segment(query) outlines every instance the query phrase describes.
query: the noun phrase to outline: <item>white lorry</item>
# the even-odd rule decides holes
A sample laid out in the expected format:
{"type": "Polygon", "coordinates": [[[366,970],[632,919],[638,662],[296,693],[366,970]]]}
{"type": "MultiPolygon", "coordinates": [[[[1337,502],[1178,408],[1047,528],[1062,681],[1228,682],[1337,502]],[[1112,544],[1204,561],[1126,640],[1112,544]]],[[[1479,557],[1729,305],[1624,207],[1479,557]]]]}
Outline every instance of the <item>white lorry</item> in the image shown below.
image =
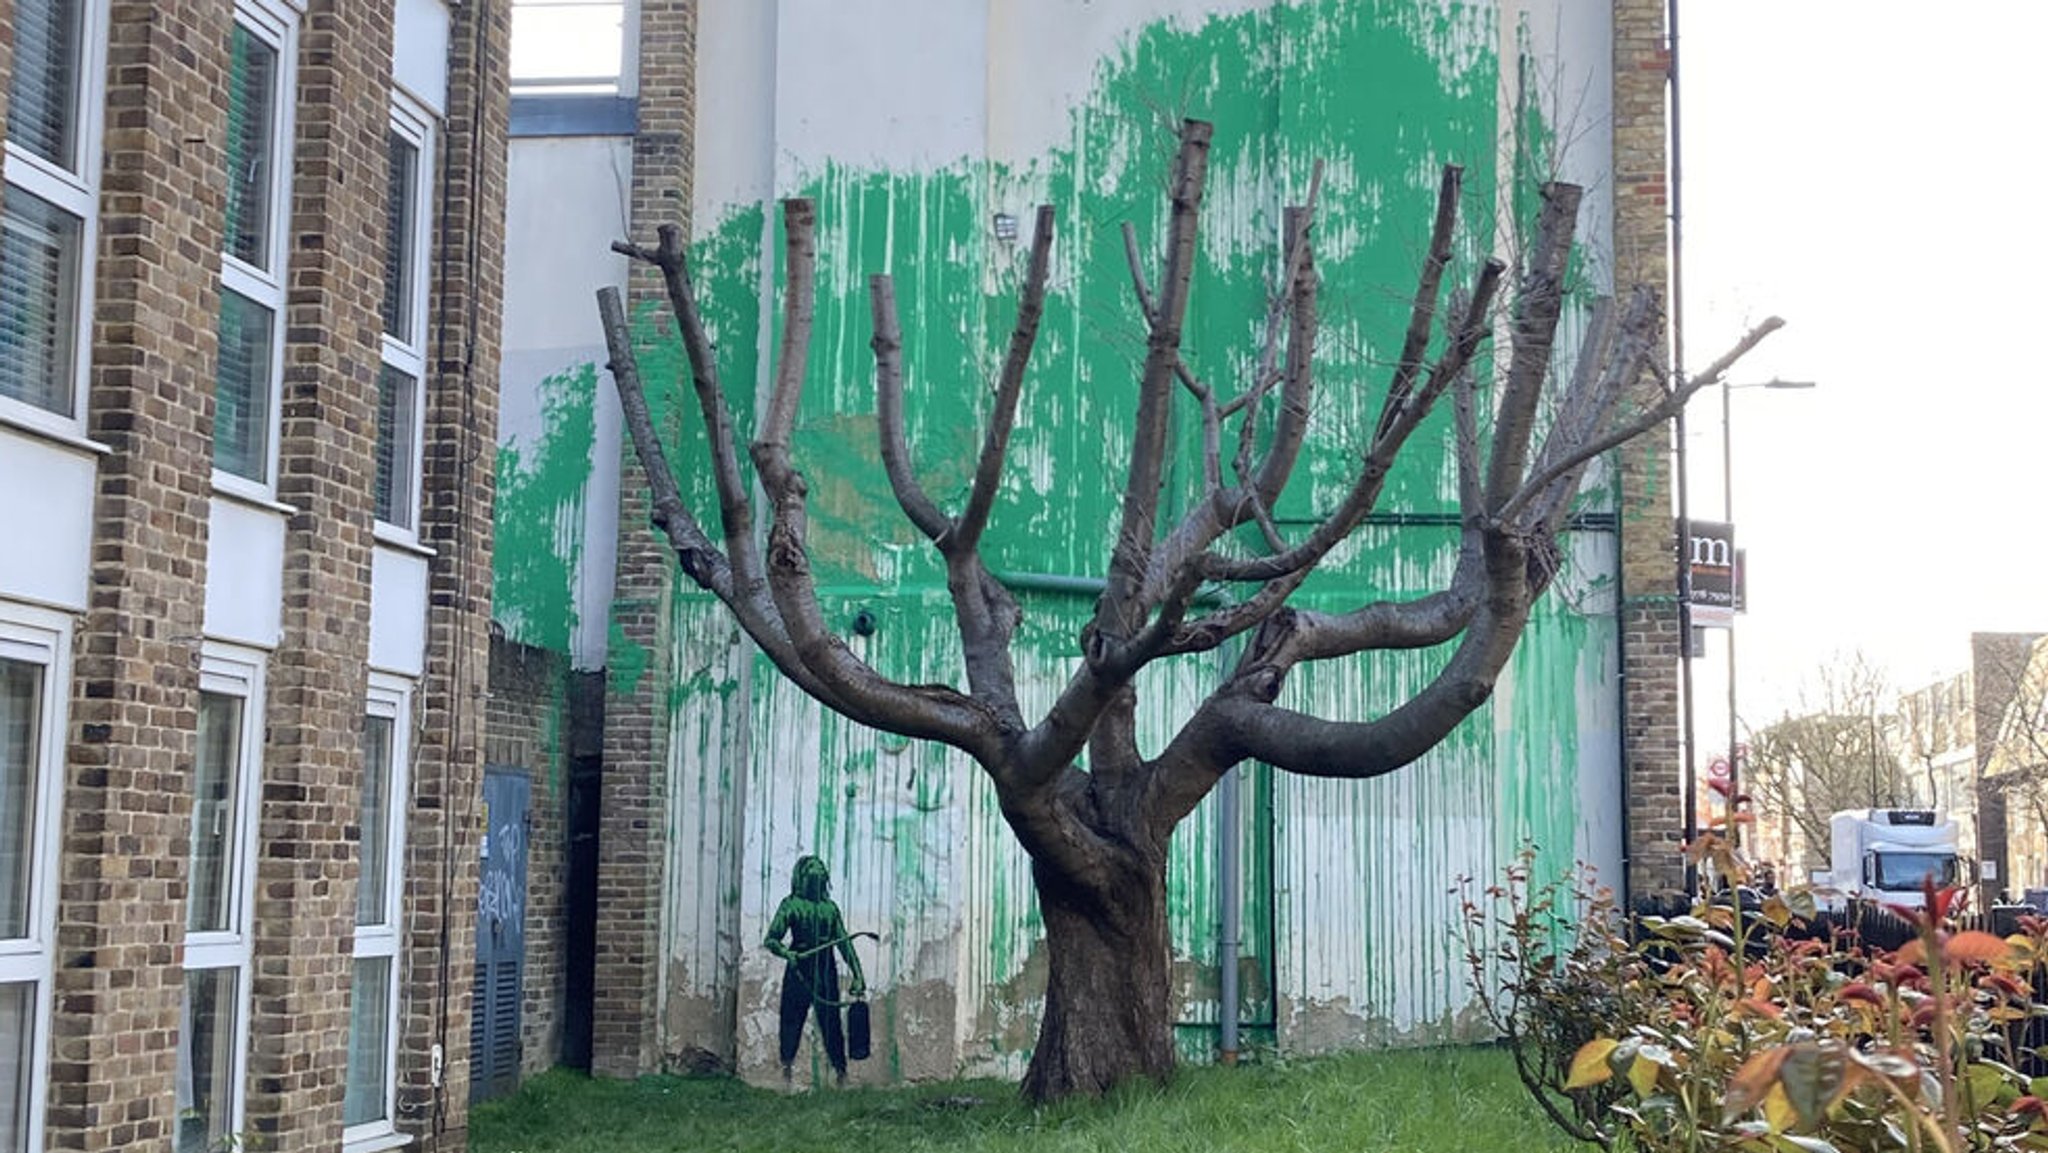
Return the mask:
{"type": "Polygon", "coordinates": [[[1911,908],[1924,907],[1924,883],[1931,878],[1936,888],[1963,883],[1958,852],[1958,827],[1932,809],[1895,809],[1840,810],[1831,816],[1831,869],[1813,872],[1811,879],[1817,903],[1823,911],[1846,912],[1857,901],[1870,901],[1911,908]]]}

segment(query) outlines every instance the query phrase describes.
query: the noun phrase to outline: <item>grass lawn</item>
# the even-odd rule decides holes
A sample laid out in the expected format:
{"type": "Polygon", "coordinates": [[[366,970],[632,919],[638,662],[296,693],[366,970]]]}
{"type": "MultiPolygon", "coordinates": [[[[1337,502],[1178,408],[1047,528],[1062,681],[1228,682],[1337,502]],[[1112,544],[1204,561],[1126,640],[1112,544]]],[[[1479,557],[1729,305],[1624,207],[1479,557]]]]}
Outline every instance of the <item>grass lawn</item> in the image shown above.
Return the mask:
{"type": "Polygon", "coordinates": [[[1169,1088],[1135,1087],[1102,1102],[1077,1102],[1039,1110],[1023,1103],[1009,1082],[969,1081],[895,1089],[857,1089],[784,1095],[730,1081],[652,1077],[634,1083],[598,1081],[558,1070],[533,1080],[514,1098],[477,1107],[471,1122],[470,1153],[663,1153],[707,1150],[878,1153],[902,1150],[1006,1151],[1010,1150],[1237,1151],[1404,1150],[1489,1153],[1578,1149],[1549,1126],[1525,1096],[1505,1052],[1489,1049],[1438,1049],[1358,1054],[1313,1060],[1184,1070],[1169,1088]]]}

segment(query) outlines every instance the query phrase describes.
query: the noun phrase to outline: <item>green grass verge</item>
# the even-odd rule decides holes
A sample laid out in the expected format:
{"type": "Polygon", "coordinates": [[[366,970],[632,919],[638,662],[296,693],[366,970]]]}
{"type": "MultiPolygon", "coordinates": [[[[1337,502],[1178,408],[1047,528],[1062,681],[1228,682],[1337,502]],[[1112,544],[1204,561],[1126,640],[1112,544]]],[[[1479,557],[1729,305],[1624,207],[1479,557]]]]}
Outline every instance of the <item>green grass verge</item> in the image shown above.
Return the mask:
{"type": "Polygon", "coordinates": [[[705,1150],[870,1153],[899,1150],[998,1151],[1116,1150],[1137,1153],[1214,1149],[1239,1151],[1408,1150],[1487,1153],[1578,1149],[1549,1127],[1518,1084],[1504,1051],[1460,1048],[1364,1053],[1312,1060],[1183,1070],[1169,1087],[1135,1086],[1104,1100],[1035,1108],[1020,1101],[1014,1084],[995,1081],[962,1081],[894,1089],[854,1089],[782,1095],[732,1081],[652,1077],[635,1082],[597,1081],[559,1070],[530,1081],[516,1097],[478,1106],[471,1121],[470,1153],[676,1153],[705,1150]]]}

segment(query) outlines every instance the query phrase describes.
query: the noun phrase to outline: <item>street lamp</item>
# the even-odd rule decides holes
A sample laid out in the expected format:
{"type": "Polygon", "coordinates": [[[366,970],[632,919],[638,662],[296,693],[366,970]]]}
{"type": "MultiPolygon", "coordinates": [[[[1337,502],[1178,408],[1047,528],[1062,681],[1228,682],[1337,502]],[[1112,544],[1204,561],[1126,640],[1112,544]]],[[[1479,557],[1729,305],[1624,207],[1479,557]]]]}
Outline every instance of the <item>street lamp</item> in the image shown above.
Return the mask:
{"type": "MultiPolygon", "coordinates": [[[[1732,465],[1732,392],[1739,389],[1808,390],[1818,387],[1816,382],[1774,378],[1768,381],[1734,384],[1724,379],[1721,383],[1723,448],[1724,518],[1730,525],[1734,525],[1732,465]]],[[[1728,780],[1731,814],[1734,797],[1739,795],[1740,767],[1737,751],[1739,742],[1738,737],[1735,627],[1731,618],[1728,630],[1728,674],[1727,693],[1728,733],[1727,752],[1729,768],[1728,780]]],[[[1731,821],[1731,836],[1735,835],[1731,821]]]]}

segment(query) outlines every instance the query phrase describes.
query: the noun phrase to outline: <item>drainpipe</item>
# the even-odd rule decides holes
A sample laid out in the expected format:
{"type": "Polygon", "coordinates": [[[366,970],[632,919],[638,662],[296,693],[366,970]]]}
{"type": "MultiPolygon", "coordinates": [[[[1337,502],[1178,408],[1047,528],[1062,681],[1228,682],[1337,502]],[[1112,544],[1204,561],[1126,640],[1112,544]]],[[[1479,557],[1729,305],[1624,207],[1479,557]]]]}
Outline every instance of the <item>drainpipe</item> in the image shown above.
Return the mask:
{"type": "MultiPolygon", "coordinates": [[[[1066,574],[1001,571],[992,573],[999,583],[1012,590],[1057,593],[1090,596],[1099,596],[1106,588],[1106,578],[1066,574]]],[[[1193,603],[1216,606],[1234,603],[1225,589],[1218,585],[1205,585],[1197,591],[1193,603]]]]}
{"type": "MultiPolygon", "coordinates": [[[[1238,773],[1234,767],[1220,778],[1217,787],[1218,824],[1221,829],[1217,863],[1221,911],[1218,945],[1219,991],[1219,1059],[1223,1065],[1237,1065],[1240,1049],[1240,971],[1242,866],[1240,838],[1241,808],[1238,773]]],[[[1016,572],[995,572],[998,582],[1014,590],[1099,596],[1107,585],[1103,578],[1064,574],[1016,572]]],[[[1218,606],[1235,603],[1226,587],[1211,584],[1198,591],[1195,602],[1218,606]]],[[[1231,656],[1224,648],[1218,648],[1220,670],[1227,673],[1231,656]]]]}
{"type": "Polygon", "coordinates": [[[1218,823],[1221,828],[1218,862],[1218,878],[1221,891],[1221,926],[1218,943],[1219,963],[1220,1060],[1226,1067],[1238,1064],[1240,1047],[1239,1032],[1240,1010],[1239,969],[1240,958],[1242,865],[1241,861],[1239,776],[1235,766],[1221,777],[1217,787],[1218,823]]]}

